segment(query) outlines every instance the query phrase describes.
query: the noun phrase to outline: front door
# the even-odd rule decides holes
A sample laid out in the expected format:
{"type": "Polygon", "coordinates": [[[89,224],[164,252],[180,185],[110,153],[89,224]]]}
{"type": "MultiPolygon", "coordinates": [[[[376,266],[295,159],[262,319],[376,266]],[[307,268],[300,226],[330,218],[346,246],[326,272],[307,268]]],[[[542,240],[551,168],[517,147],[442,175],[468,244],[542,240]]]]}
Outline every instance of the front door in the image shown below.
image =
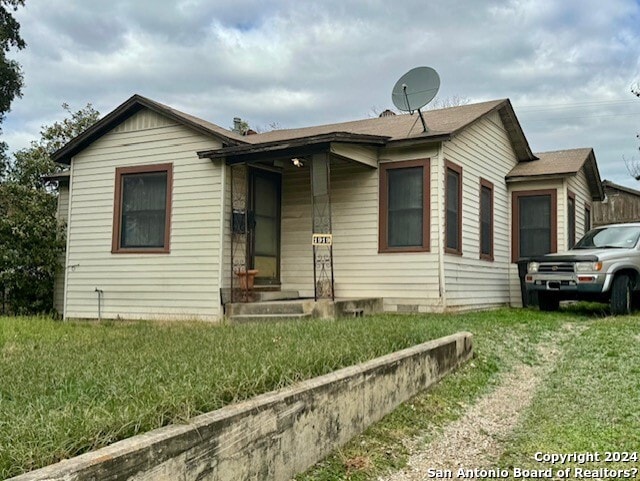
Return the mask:
{"type": "Polygon", "coordinates": [[[256,285],[280,285],[280,236],[281,176],[277,173],[251,168],[249,177],[250,205],[250,230],[249,255],[250,268],[259,270],[254,280],[256,285]]]}

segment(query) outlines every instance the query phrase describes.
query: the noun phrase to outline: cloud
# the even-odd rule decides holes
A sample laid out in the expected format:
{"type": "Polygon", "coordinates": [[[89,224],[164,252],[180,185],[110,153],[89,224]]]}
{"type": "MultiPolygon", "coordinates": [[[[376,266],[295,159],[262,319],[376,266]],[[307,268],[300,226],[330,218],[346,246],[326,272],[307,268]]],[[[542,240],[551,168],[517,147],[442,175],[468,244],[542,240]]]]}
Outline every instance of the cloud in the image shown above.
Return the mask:
{"type": "Polygon", "coordinates": [[[305,2],[279,1],[120,0],[110,2],[69,0],[54,5],[44,0],[31,0],[17,13],[28,48],[15,56],[23,64],[27,85],[22,99],[17,100],[4,126],[5,138],[13,148],[20,148],[29,129],[36,137],[40,126],[60,118],[62,101],[78,107],[91,101],[103,114],[137,92],[227,127],[234,116],[241,116],[257,127],[276,121],[285,128],[368,117],[373,106],[383,109],[391,106],[390,91],[398,77],[414,66],[427,65],[437,68],[442,80],[440,98],[458,95],[477,101],[510,97],[533,149],[542,150],[594,145],[603,176],[619,182],[631,181],[621,167],[623,155],[632,156],[637,150],[636,130],[640,130],[640,100],[630,95],[629,86],[640,79],[640,5],[635,0],[586,1],[525,0],[424,2],[408,0],[400,4],[379,0],[305,2]]]}

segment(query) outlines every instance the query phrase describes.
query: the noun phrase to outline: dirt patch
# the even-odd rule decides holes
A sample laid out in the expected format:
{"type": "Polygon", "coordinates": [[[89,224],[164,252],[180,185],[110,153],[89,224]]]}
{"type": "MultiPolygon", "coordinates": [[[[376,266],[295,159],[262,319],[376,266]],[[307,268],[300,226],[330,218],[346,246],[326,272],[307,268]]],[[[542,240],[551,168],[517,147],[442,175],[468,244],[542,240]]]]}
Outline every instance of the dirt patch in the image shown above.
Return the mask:
{"type": "Polygon", "coordinates": [[[381,481],[422,481],[427,478],[428,469],[449,469],[454,472],[460,468],[471,469],[494,468],[497,460],[503,452],[504,443],[517,424],[523,411],[529,406],[538,388],[546,373],[552,370],[561,353],[560,345],[563,340],[580,334],[586,326],[572,325],[564,326],[552,341],[539,344],[537,349],[540,355],[540,364],[533,366],[519,364],[506,374],[496,389],[479,400],[475,405],[471,406],[463,416],[445,427],[442,433],[425,446],[418,437],[407,443],[412,452],[406,468],[385,478],[377,478],[381,481]]]}

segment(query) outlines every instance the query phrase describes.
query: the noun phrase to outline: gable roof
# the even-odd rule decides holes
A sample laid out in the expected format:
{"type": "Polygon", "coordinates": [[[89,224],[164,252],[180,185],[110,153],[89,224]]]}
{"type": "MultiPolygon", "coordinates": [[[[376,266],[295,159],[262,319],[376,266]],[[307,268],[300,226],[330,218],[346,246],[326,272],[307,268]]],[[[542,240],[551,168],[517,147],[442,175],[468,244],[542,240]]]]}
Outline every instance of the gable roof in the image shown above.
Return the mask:
{"type": "Polygon", "coordinates": [[[605,190],[616,190],[630,194],[635,196],[640,197],[640,191],[627,187],[620,185],[608,180],[602,180],[602,184],[605,190]]]}
{"type": "Polygon", "coordinates": [[[422,112],[429,132],[424,132],[418,115],[402,114],[301,128],[279,130],[243,137],[247,145],[226,147],[200,152],[199,156],[211,158],[238,157],[255,154],[266,147],[275,149],[279,143],[286,144],[302,144],[306,141],[312,142],[319,138],[323,138],[327,141],[339,141],[338,136],[342,136],[342,141],[348,141],[350,135],[354,140],[367,138],[374,139],[389,146],[397,143],[447,140],[490,113],[498,112],[509,134],[513,148],[519,161],[528,161],[536,159],[529,146],[509,100],[503,99],[479,103],[422,112]]]}
{"type": "Polygon", "coordinates": [[[536,159],[529,146],[509,100],[504,99],[422,112],[429,131],[424,133],[418,115],[404,114],[294,129],[284,129],[253,135],[243,136],[217,125],[142,96],[135,94],[126,101],[57,151],[51,155],[55,162],[69,164],[72,157],[122,122],[144,108],[149,109],[197,131],[221,140],[223,144],[222,149],[200,152],[201,157],[224,157],[228,155],[244,155],[256,152],[251,146],[260,146],[258,150],[277,150],[279,143],[303,144],[308,141],[314,143],[319,141],[371,142],[374,146],[405,142],[445,141],[488,114],[498,112],[509,134],[513,148],[519,161],[527,161],[536,159]]]}
{"type": "Polygon", "coordinates": [[[146,108],[169,118],[179,123],[204,134],[219,139],[226,145],[235,145],[246,143],[246,138],[214,124],[137,94],[135,94],[82,133],[73,139],[64,146],[52,154],[52,160],[59,163],[69,164],[72,157],[103,135],[142,109],[146,108]]]}
{"type": "Polygon", "coordinates": [[[596,161],[594,152],[592,148],[580,148],[574,149],[536,153],[538,160],[531,162],[520,162],[507,174],[506,179],[511,181],[522,180],[531,180],[542,177],[564,177],[577,174],[584,167],[592,198],[592,200],[603,200],[604,193],[596,161]]]}

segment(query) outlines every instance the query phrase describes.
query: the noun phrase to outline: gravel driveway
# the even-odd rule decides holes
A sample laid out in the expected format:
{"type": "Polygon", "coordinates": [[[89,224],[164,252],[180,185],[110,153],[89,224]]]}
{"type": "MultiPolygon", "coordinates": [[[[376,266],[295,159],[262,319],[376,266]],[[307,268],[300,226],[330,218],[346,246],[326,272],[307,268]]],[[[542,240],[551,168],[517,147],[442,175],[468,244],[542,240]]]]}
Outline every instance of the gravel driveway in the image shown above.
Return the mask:
{"type": "Polygon", "coordinates": [[[537,345],[540,356],[540,363],[534,366],[519,364],[506,374],[497,388],[483,397],[460,418],[450,424],[431,442],[425,445],[421,438],[412,439],[407,443],[411,450],[411,454],[407,467],[386,477],[379,477],[378,481],[421,481],[432,478],[428,475],[428,469],[451,469],[454,475],[459,468],[472,469],[495,468],[495,463],[502,453],[505,440],[517,425],[524,410],[530,405],[537,390],[546,373],[552,370],[560,356],[559,346],[562,341],[579,333],[582,329],[568,323],[553,341],[537,345]]]}

